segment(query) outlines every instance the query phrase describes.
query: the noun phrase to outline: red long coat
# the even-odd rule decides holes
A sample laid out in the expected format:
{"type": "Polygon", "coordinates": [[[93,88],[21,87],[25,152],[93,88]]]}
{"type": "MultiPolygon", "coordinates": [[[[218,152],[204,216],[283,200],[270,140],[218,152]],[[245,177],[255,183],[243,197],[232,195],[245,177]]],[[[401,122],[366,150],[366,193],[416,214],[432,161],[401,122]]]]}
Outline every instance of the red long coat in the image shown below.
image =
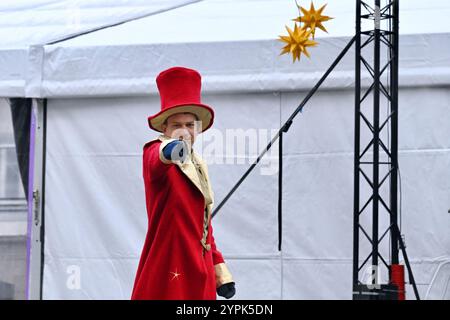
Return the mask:
{"type": "MultiPolygon", "coordinates": [[[[211,245],[211,249],[207,252],[203,247],[201,241],[203,234],[205,199],[200,187],[198,177],[192,162],[183,165],[171,163],[167,164],[160,159],[160,146],[164,137],[158,140],[151,141],[144,145],[143,152],[143,176],[145,185],[146,205],[148,217],[148,229],[136,276],[131,299],[156,299],[160,300],[173,299],[216,299],[216,288],[218,281],[216,277],[215,265],[224,263],[223,255],[216,248],[210,218],[209,222],[209,230],[206,243],[211,245]]],[[[212,205],[207,207],[211,211],[212,205]]]]}

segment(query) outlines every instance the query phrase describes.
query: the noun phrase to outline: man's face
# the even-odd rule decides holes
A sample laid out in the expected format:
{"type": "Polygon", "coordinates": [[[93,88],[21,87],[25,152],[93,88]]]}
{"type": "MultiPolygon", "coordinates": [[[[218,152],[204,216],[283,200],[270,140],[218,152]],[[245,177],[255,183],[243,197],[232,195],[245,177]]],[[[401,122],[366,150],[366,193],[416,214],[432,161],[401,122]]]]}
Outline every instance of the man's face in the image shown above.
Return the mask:
{"type": "Polygon", "coordinates": [[[195,130],[195,124],[196,118],[194,114],[188,113],[179,113],[171,116],[167,118],[166,124],[162,125],[163,133],[167,136],[176,139],[183,137],[183,140],[190,140],[192,146],[194,142],[196,133],[195,130]]]}

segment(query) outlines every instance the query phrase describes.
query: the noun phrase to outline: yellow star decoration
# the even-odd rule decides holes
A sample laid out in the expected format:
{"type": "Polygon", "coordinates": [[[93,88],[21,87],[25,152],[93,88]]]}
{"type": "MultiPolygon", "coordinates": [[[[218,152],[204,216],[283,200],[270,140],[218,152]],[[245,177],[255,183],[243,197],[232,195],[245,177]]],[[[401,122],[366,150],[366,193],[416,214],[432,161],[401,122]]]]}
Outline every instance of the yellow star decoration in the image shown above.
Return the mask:
{"type": "Polygon", "coordinates": [[[322,15],[323,11],[327,4],[323,5],[320,9],[316,10],[313,3],[311,1],[311,5],[309,11],[299,5],[299,8],[304,15],[292,20],[303,24],[302,29],[310,29],[314,40],[316,28],[318,28],[326,32],[327,32],[326,28],[324,27],[322,23],[330,20],[334,18],[322,15]]]}
{"type": "Polygon", "coordinates": [[[173,276],[171,280],[171,281],[175,279],[179,279],[178,278],[181,274],[177,272],[177,268],[175,271],[176,272],[171,272],[169,273],[173,275],[173,276]]]}
{"type": "Polygon", "coordinates": [[[305,54],[309,59],[310,55],[308,51],[307,52],[307,47],[311,47],[317,45],[317,42],[309,39],[310,33],[312,32],[297,27],[296,23],[293,30],[286,26],[286,28],[289,34],[288,36],[279,36],[280,38],[279,40],[287,43],[285,47],[284,46],[280,55],[288,53],[292,53],[293,57],[293,63],[296,59],[300,60],[301,53],[305,54]]]}

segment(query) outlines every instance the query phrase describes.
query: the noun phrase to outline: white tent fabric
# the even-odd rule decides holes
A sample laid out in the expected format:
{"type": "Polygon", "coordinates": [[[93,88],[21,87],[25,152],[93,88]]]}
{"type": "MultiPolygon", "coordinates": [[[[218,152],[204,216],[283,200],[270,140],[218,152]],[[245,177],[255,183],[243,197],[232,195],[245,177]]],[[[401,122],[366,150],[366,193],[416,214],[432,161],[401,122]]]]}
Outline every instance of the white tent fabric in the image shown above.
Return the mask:
{"type": "MultiPolygon", "coordinates": [[[[294,1],[288,0],[243,1],[223,0],[183,1],[162,1],[125,0],[113,3],[109,0],[96,1],[93,5],[91,1],[52,1],[32,2],[24,1],[9,1],[2,7],[4,24],[0,30],[3,41],[8,46],[0,51],[0,96],[19,96],[40,97],[86,95],[135,94],[148,94],[149,85],[159,67],[172,65],[175,60],[187,55],[190,64],[211,63],[204,70],[221,68],[227,73],[227,64],[243,57],[242,52],[248,47],[247,63],[250,68],[267,56],[250,45],[256,41],[272,40],[285,33],[284,25],[291,25],[297,11],[294,1]],[[119,22],[146,15],[150,16],[65,41],[53,46],[45,46],[49,41],[119,22]],[[232,54],[225,65],[222,59],[222,45],[230,45],[228,54],[232,54]],[[10,29],[24,29],[19,37],[10,29]],[[23,21],[27,21],[33,28],[23,28],[23,21]],[[235,50],[233,43],[238,46],[245,45],[239,50],[235,50]],[[98,57],[93,64],[91,57],[98,57]],[[209,55],[206,61],[202,53],[209,55]],[[72,23],[74,12],[76,23],[72,23]]],[[[417,34],[450,33],[450,26],[444,22],[450,13],[450,3],[445,0],[427,1],[410,0],[401,2],[402,14],[400,28],[402,34],[417,34]]],[[[319,38],[352,36],[354,32],[354,0],[349,0],[329,1],[326,12],[336,18],[326,23],[330,34],[319,33],[319,38]]],[[[426,41],[418,40],[416,44],[425,55],[429,53],[426,41]]],[[[287,56],[279,62],[292,72],[298,71],[287,65],[287,56]]],[[[430,77],[435,81],[441,78],[440,74],[430,77]]],[[[265,64],[262,71],[273,67],[265,64]]],[[[308,6],[309,2],[300,1],[301,5],[308,6]]],[[[313,60],[311,64],[318,68],[313,60]]],[[[331,61],[331,56],[324,52],[331,61]]]]}
{"type": "Polygon", "coordinates": [[[102,0],[91,1],[85,0],[5,0],[0,3],[0,28],[1,48],[15,48],[22,47],[26,48],[31,45],[36,45],[48,43],[95,30],[102,27],[117,24],[126,21],[167,11],[197,1],[163,0],[152,1],[138,0],[122,0],[118,1],[102,0]]]}
{"type": "MultiPolygon", "coordinates": [[[[83,47],[79,46],[64,48],[57,46],[45,47],[45,53],[41,53],[41,58],[45,55],[42,75],[36,73],[35,88],[28,88],[37,96],[92,96],[157,94],[157,89],[154,80],[159,71],[175,64],[189,65],[201,71],[204,76],[204,91],[211,92],[261,91],[309,89],[313,85],[351,39],[347,37],[321,39],[320,47],[311,49],[314,59],[298,64],[292,65],[290,56],[278,57],[282,44],[274,40],[213,42],[197,43],[135,45],[106,47],[83,47]],[[90,57],[99,57],[94,65],[90,57]]],[[[401,61],[400,82],[402,86],[447,85],[450,81],[450,71],[448,61],[450,50],[448,43],[449,33],[408,35],[401,39],[401,61]]],[[[352,51],[339,65],[324,86],[328,88],[333,88],[352,85],[354,80],[354,58],[352,51]]],[[[364,73],[366,84],[370,76],[364,73]]]]}
{"type": "MultiPolygon", "coordinates": [[[[296,13],[294,1],[256,1],[206,0],[50,45],[41,42],[24,51],[10,49],[0,50],[0,68],[7,71],[0,79],[0,94],[48,98],[46,172],[44,298],[129,299],[147,223],[142,176],[142,145],[155,136],[146,125],[147,116],[160,109],[154,78],[163,69],[176,65],[197,68],[204,76],[204,101],[215,108],[217,116],[214,128],[204,134],[199,149],[210,164],[210,173],[218,204],[248,166],[251,156],[255,156],[289,115],[350,39],[354,26],[354,1],[329,1],[328,14],[336,18],[327,25],[330,35],[320,34],[318,47],[311,49],[312,58],[293,65],[289,56],[279,56],[281,43],[275,40],[296,13]],[[240,129],[257,136],[258,151],[247,145],[245,150],[234,150],[236,132],[240,129]],[[72,283],[74,273],[80,275],[80,284],[72,283]]],[[[351,299],[353,164],[353,112],[354,55],[350,52],[296,120],[285,138],[283,204],[283,252],[277,251],[277,175],[272,171],[278,160],[276,145],[263,165],[257,168],[213,221],[216,239],[237,281],[237,299],[351,299]]],[[[446,212],[450,204],[450,93],[450,25],[435,25],[432,21],[444,21],[450,12],[450,4],[445,0],[426,3],[414,0],[401,2],[400,115],[400,168],[402,180],[402,226],[419,289],[424,296],[433,280],[446,278],[437,267],[450,259],[450,229],[446,212]]],[[[387,227],[386,216],[381,222],[380,229],[387,227]]],[[[408,287],[408,297],[412,298],[412,290],[408,287]]]]}
{"type": "Polygon", "coordinates": [[[159,0],[155,1],[135,0],[123,0],[119,1],[101,0],[94,1],[82,0],[5,0],[0,3],[0,55],[0,96],[11,97],[30,96],[29,91],[25,89],[36,71],[41,69],[42,60],[35,58],[35,48],[41,48],[46,44],[67,39],[74,36],[140,18],[160,13],[194,3],[199,0],[159,0]]]}

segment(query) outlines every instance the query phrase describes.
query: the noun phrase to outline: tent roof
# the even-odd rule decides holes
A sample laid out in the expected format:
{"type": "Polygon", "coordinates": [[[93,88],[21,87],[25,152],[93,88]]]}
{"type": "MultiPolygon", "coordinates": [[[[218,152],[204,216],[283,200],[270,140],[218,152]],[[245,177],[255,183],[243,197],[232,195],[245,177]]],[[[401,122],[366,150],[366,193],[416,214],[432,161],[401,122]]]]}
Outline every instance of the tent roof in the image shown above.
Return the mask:
{"type": "Polygon", "coordinates": [[[31,45],[44,44],[108,26],[159,13],[179,7],[183,5],[198,1],[188,0],[122,0],[118,1],[106,0],[91,1],[87,0],[2,0],[0,4],[0,37],[1,41],[0,48],[26,48],[31,45]]]}
{"type": "MultiPolygon", "coordinates": [[[[247,89],[262,90],[272,90],[282,86],[278,80],[283,73],[297,74],[301,72],[309,81],[294,81],[286,78],[283,85],[296,89],[309,86],[331,62],[354,33],[354,0],[329,1],[326,13],[335,18],[326,24],[329,34],[321,32],[316,35],[320,40],[320,47],[311,49],[312,59],[293,65],[289,56],[278,57],[282,44],[275,39],[285,32],[284,25],[292,25],[297,12],[295,2],[290,0],[215,0],[193,1],[185,6],[186,1],[158,1],[147,7],[145,0],[112,2],[117,6],[110,8],[108,0],[102,0],[93,7],[86,1],[75,1],[81,8],[80,19],[83,32],[126,20],[127,22],[52,44],[44,45],[54,40],[68,38],[73,30],[63,28],[56,33],[44,32],[49,29],[51,18],[66,7],[53,1],[38,0],[44,16],[50,17],[46,26],[44,21],[35,28],[43,32],[31,40],[24,36],[9,49],[0,48],[0,96],[24,96],[33,97],[141,94],[156,93],[154,79],[158,72],[173,65],[182,65],[197,68],[205,75],[205,90],[218,91],[240,89],[245,82],[247,89]],[[236,77],[241,77],[243,81],[236,81],[236,77]],[[134,20],[139,14],[144,17],[134,20]]],[[[411,35],[403,38],[402,57],[403,66],[419,67],[425,63],[437,68],[449,68],[448,60],[450,43],[448,35],[442,37],[437,33],[450,33],[450,25],[444,22],[450,13],[450,3],[445,0],[424,1],[410,0],[401,2],[401,15],[400,30],[402,35],[411,35]]],[[[11,23],[17,20],[17,26],[34,21],[29,13],[30,9],[23,0],[11,11],[16,19],[8,18],[11,23]],[[24,17],[20,19],[22,7],[24,17]]],[[[351,58],[346,58],[338,70],[346,70],[346,79],[352,75],[353,63],[351,58]]],[[[309,6],[309,1],[298,1],[302,6],[309,6]]],[[[63,18],[54,25],[64,23],[63,18]]],[[[66,6],[75,2],[65,1],[66,6]]]]}

